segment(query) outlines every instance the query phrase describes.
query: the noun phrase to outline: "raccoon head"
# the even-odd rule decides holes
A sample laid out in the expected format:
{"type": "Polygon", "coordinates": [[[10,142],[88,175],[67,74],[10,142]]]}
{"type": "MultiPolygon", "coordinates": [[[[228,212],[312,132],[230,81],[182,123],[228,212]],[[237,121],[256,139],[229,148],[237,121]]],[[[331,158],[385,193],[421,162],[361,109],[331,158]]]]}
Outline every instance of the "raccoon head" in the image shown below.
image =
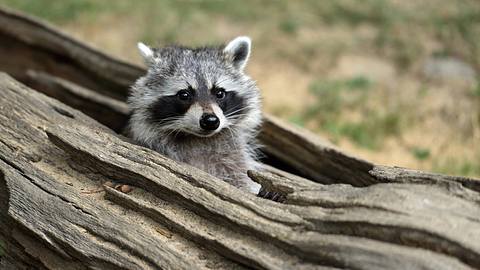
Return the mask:
{"type": "Polygon", "coordinates": [[[261,119],[260,106],[260,95],[255,83],[243,72],[250,55],[251,43],[249,37],[237,37],[225,46],[193,48],[175,46],[153,49],[139,42],[138,47],[148,67],[148,72],[134,84],[128,102],[132,112],[130,124],[134,137],[148,142],[158,136],[182,133],[203,137],[213,136],[225,129],[238,130],[246,129],[253,130],[257,127],[261,119]]]}

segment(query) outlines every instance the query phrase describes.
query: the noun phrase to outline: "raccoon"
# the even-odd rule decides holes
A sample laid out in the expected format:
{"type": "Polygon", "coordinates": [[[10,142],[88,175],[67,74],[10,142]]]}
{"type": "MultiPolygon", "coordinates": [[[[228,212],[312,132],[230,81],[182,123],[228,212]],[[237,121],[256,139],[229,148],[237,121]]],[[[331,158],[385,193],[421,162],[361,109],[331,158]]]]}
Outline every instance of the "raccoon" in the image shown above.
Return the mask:
{"type": "Polygon", "coordinates": [[[243,190],[257,194],[262,187],[247,176],[247,170],[258,169],[260,165],[256,160],[256,138],[261,122],[261,101],[259,89],[251,78],[245,74],[244,70],[250,55],[251,41],[249,37],[242,36],[234,39],[225,46],[214,46],[194,48],[179,46],[171,46],[160,48],[151,48],[142,43],[138,43],[138,48],[148,67],[147,73],[138,79],[131,88],[128,103],[132,113],[129,122],[129,134],[138,143],[154,150],[174,160],[186,163],[205,171],[243,190]]]}

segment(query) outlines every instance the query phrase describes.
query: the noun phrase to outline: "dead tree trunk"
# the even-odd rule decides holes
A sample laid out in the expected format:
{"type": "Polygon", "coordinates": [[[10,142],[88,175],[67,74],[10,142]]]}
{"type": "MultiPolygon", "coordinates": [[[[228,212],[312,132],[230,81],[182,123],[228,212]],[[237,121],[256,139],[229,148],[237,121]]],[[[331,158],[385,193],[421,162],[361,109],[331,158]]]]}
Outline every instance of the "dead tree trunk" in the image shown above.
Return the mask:
{"type": "Polygon", "coordinates": [[[192,167],[172,161],[153,151],[135,145],[116,133],[121,131],[129,115],[124,101],[128,87],[144,70],[138,67],[115,60],[33,19],[0,9],[0,69],[14,77],[1,73],[0,82],[0,269],[194,269],[198,268],[229,269],[255,268],[260,269],[480,269],[480,180],[447,176],[397,168],[380,166],[349,156],[309,133],[266,115],[260,139],[265,146],[266,162],[276,168],[249,172],[250,177],[268,189],[286,194],[286,202],[281,204],[240,192],[226,183],[192,167]],[[116,180],[140,187],[127,195],[107,187],[103,193],[101,182],[116,180]]]}

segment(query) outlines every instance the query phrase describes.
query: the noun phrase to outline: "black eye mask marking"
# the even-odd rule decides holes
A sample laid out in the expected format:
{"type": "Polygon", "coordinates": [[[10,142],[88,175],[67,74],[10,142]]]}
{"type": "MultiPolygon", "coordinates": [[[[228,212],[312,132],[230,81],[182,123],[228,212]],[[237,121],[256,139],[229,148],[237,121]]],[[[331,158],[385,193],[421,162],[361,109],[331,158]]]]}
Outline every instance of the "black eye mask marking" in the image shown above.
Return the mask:
{"type": "Polygon", "coordinates": [[[225,96],[221,99],[217,101],[225,116],[227,117],[231,117],[236,116],[241,114],[245,114],[248,112],[248,108],[245,99],[233,91],[226,91],[225,96]]]}
{"type": "Polygon", "coordinates": [[[160,98],[155,102],[148,108],[149,113],[148,120],[153,123],[163,124],[167,124],[171,122],[177,118],[183,116],[188,110],[193,103],[193,99],[184,101],[179,99],[177,95],[171,96],[165,96],[160,98]]]}

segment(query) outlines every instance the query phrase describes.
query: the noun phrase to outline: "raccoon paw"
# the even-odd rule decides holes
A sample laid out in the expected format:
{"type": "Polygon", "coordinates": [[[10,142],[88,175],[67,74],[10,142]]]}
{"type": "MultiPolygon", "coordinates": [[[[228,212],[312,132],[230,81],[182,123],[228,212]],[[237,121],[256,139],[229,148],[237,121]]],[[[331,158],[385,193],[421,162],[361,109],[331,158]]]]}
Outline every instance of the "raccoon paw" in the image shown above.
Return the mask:
{"type": "Polygon", "coordinates": [[[258,194],[257,196],[266,199],[271,200],[276,202],[283,203],[286,201],[286,195],[278,192],[268,191],[262,188],[258,194]]]}
{"type": "Polygon", "coordinates": [[[128,193],[132,191],[133,189],[133,187],[129,185],[124,184],[116,182],[117,181],[107,181],[102,185],[110,187],[122,192],[123,193],[128,193]]]}

